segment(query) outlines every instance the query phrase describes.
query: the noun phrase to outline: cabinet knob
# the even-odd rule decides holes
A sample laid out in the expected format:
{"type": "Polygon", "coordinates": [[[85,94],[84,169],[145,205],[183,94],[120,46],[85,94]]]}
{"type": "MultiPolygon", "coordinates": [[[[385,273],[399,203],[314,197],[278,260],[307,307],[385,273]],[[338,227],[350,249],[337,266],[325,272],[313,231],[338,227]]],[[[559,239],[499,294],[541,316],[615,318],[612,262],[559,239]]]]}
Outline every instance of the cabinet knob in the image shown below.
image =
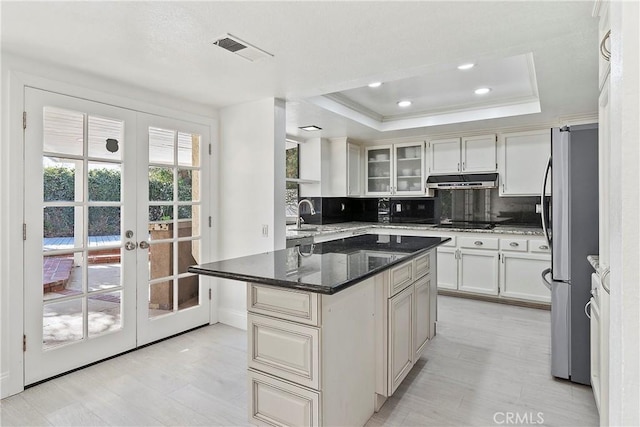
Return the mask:
{"type": "Polygon", "coordinates": [[[510,245],[512,247],[518,247],[519,245],[519,243],[515,242],[511,242],[510,245]]]}
{"type": "Polygon", "coordinates": [[[483,244],[483,242],[481,241],[476,241],[475,240],[474,245],[478,246],[482,246],[483,244]]]}

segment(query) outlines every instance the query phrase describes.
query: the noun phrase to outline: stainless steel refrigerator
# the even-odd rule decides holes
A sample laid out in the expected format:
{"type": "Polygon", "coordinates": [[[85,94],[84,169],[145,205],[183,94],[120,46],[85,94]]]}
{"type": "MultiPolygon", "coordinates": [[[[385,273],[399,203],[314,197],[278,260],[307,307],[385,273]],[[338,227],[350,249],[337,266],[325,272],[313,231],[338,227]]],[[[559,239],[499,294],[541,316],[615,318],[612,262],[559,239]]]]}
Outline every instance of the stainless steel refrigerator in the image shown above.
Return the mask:
{"type": "Polygon", "coordinates": [[[586,259],[587,255],[598,254],[598,133],[597,124],[551,129],[551,154],[545,174],[541,199],[541,211],[543,228],[552,252],[551,268],[542,272],[543,282],[551,291],[551,372],[553,376],[584,384],[590,384],[590,325],[586,306],[590,298],[592,268],[586,259]],[[551,179],[551,196],[545,195],[548,179],[551,179]]]}

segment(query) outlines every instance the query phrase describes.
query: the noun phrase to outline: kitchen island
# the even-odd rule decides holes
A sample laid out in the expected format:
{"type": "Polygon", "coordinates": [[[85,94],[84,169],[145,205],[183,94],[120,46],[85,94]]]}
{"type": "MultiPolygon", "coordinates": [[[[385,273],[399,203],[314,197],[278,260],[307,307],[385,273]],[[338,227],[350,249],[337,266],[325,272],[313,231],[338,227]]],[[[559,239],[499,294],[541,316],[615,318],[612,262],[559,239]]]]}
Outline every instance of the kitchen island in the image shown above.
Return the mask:
{"type": "Polygon", "coordinates": [[[363,425],[395,391],[423,352],[429,339],[435,337],[436,303],[436,247],[446,242],[448,238],[367,234],[333,241],[296,247],[190,267],[189,272],[247,282],[249,414],[250,422],[261,425],[363,425]]]}

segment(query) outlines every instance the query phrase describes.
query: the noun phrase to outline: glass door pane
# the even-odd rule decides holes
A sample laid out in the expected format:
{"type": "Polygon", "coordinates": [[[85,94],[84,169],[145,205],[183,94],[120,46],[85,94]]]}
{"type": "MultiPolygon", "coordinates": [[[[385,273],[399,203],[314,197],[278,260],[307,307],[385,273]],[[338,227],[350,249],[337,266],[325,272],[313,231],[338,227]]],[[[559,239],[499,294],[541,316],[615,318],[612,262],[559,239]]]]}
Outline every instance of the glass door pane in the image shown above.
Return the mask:
{"type": "Polygon", "coordinates": [[[403,145],[394,145],[395,151],[396,194],[424,193],[423,180],[423,153],[424,151],[423,144],[403,145]]]}
{"type": "Polygon", "coordinates": [[[367,148],[367,193],[391,193],[391,147],[384,147],[382,148],[367,148]]]}
{"type": "Polygon", "coordinates": [[[188,273],[186,268],[199,262],[201,241],[200,194],[200,135],[155,127],[149,127],[149,140],[148,208],[149,216],[148,229],[150,245],[149,252],[148,317],[152,318],[199,305],[201,301],[199,276],[188,273]]]}

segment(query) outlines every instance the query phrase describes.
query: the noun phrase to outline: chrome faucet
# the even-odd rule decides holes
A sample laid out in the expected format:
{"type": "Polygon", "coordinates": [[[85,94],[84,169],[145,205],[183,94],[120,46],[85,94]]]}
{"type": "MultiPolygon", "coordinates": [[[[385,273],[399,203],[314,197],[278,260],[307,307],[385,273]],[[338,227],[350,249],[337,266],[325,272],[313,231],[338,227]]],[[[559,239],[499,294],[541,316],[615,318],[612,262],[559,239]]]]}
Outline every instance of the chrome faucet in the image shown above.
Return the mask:
{"type": "Polygon", "coordinates": [[[301,227],[301,221],[302,219],[300,213],[300,206],[304,203],[306,202],[310,207],[311,212],[311,216],[316,214],[316,212],[313,205],[310,200],[306,199],[305,199],[298,201],[298,210],[296,224],[296,229],[300,229],[301,227]]]}

